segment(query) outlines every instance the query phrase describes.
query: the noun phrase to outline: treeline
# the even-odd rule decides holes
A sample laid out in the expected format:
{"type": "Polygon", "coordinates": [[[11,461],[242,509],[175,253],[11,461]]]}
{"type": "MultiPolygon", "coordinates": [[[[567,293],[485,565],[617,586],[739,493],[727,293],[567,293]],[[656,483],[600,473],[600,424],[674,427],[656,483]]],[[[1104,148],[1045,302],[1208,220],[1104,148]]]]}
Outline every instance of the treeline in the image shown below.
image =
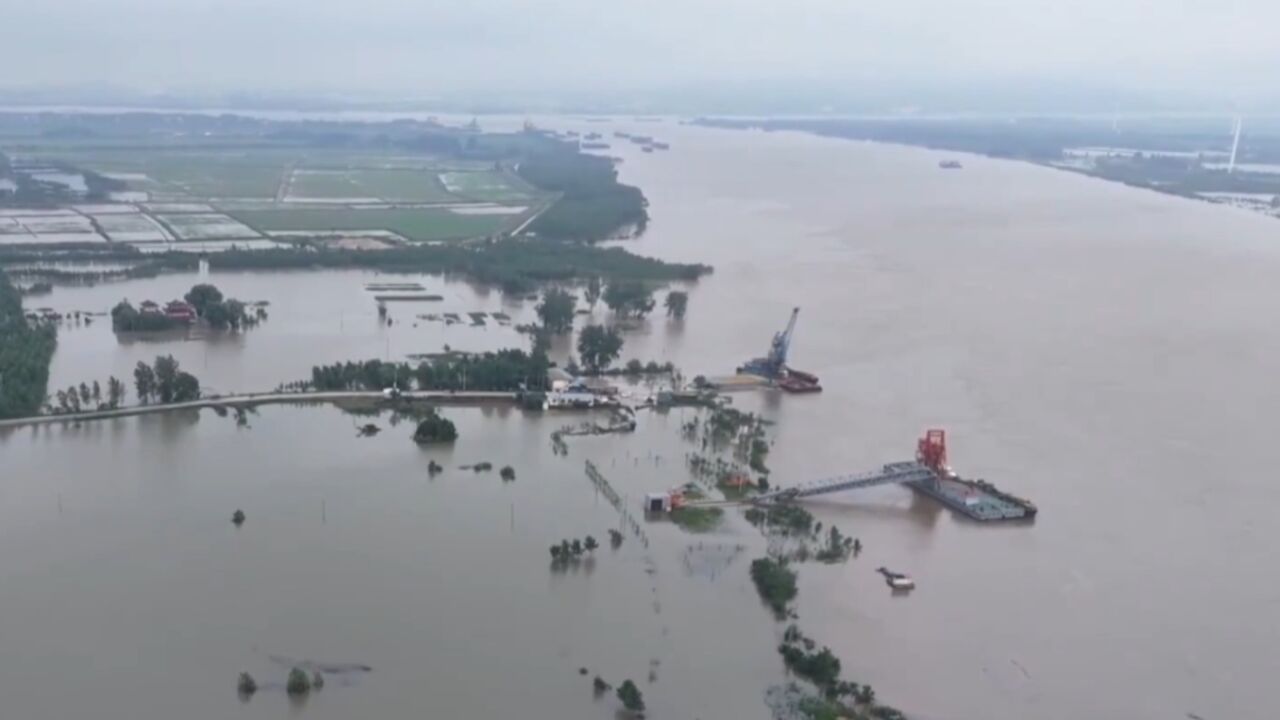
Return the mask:
{"type": "Polygon", "coordinates": [[[30,323],[24,315],[20,293],[4,273],[0,271],[0,418],[20,417],[37,414],[44,403],[48,387],[49,367],[56,344],[56,328],[48,323],[30,323]]]}
{"type": "Polygon", "coordinates": [[[313,367],[309,385],[313,390],[328,391],[355,390],[376,391],[389,388],[447,391],[453,390],[498,391],[545,390],[549,361],[544,353],[531,354],[519,349],[507,349],[501,351],[476,355],[455,355],[424,361],[415,367],[407,363],[394,363],[377,360],[340,363],[313,367]]]}
{"type": "Polygon", "coordinates": [[[543,151],[531,153],[520,161],[517,172],[525,180],[536,187],[561,194],[560,198],[530,225],[529,230],[544,238],[592,242],[606,239],[629,227],[641,233],[648,222],[647,201],[640,189],[619,183],[615,167],[610,159],[582,153],[568,145],[558,144],[543,151]]]}
{"type": "MultiPolygon", "coordinates": [[[[547,243],[504,240],[473,247],[450,245],[423,245],[371,251],[306,248],[266,250],[232,250],[208,256],[209,267],[219,270],[256,270],[360,268],[387,272],[457,274],[512,292],[532,292],[540,283],[583,281],[593,278],[654,281],[693,280],[712,271],[708,265],[671,263],[630,253],[621,248],[600,248],[570,243],[547,243]]],[[[34,246],[0,248],[0,266],[54,259],[66,263],[105,262],[133,262],[129,271],[113,271],[114,275],[125,277],[147,277],[163,270],[193,271],[200,259],[191,253],[173,252],[148,256],[132,248],[63,248],[56,250],[34,246]]],[[[46,273],[49,280],[63,279],[46,273]]],[[[113,279],[104,275],[93,279],[113,279]]]]}
{"type": "Polygon", "coordinates": [[[821,700],[809,705],[809,717],[823,717],[874,718],[878,720],[905,720],[905,715],[895,708],[877,702],[875,692],[870,684],[841,680],[842,662],[828,647],[817,648],[817,642],[805,635],[793,623],[784,632],[783,641],[778,650],[789,670],[812,683],[821,692],[821,700]]]}
{"type": "MultiPolygon", "coordinates": [[[[365,268],[389,272],[422,273],[456,273],[511,292],[529,292],[542,282],[583,280],[594,277],[646,280],[693,280],[711,271],[707,265],[670,263],[632,254],[620,248],[604,249],[572,244],[526,242],[515,240],[504,240],[473,247],[450,245],[419,245],[375,251],[298,249],[243,251],[234,250],[211,255],[208,259],[211,269],[365,268]]],[[[199,260],[188,253],[168,253],[150,261],[164,269],[194,270],[199,260]]]]}

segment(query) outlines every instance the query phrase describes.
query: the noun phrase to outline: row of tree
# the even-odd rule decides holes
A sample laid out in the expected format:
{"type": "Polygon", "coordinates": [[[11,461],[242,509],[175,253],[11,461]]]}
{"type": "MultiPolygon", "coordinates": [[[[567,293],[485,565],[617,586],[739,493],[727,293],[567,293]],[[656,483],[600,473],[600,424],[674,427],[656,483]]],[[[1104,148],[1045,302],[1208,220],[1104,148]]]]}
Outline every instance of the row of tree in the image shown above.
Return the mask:
{"type": "Polygon", "coordinates": [[[56,345],[56,328],[51,322],[31,321],[24,314],[20,293],[4,273],[0,271],[0,418],[20,417],[37,414],[46,401],[50,364],[56,345]]]}
{"type": "Polygon", "coordinates": [[[506,349],[499,351],[473,355],[452,354],[424,361],[415,366],[405,363],[394,363],[375,360],[339,363],[313,367],[311,375],[310,388],[323,391],[360,390],[376,391],[388,388],[430,390],[516,391],[545,389],[547,371],[551,365],[544,351],[540,349],[530,353],[519,349],[506,349]]]}
{"type": "Polygon", "coordinates": [[[140,361],[134,371],[135,390],[139,401],[144,404],[152,402],[165,403],[189,402],[200,398],[201,391],[198,379],[191,374],[181,370],[178,361],[170,355],[157,357],[152,366],[140,361]]]}
{"type": "MultiPolygon", "coordinates": [[[[605,286],[598,277],[591,277],[584,288],[583,299],[592,311],[601,298],[610,310],[622,318],[642,318],[655,308],[652,288],[644,282],[628,280],[614,281],[605,286]]],[[[544,292],[542,299],[536,309],[540,322],[546,331],[555,334],[571,331],[576,310],[576,296],[561,288],[553,287],[544,292]]],[[[688,292],[673,290],[667,293],[664,303],[668,317],[682,319],[686,314],[688,303],[688,292]]]]}
{"type": "MultiPolygon", "coordinates": [[[[355,250],[315,249],[232,250],[211,255],[208,259],[210,267],[216,269],[283,269],[362,268],[398,272],[439,273],[459,274],[513,293],[529,294],[545,283],[568,283],[600,277],[656,283],[694,280],[713,270],[707,265],[670,263],[630,253],[621,248],[601,248],[575,243],[543,243],[511,239],[475,245],[417,245],[392,248],[373,253],[355,250]]],[[[84,248],[77,250],[76,258],[145,260],[140,267],[164,270],[194,270],[199,260],[191,253],[167,253],[144,257],[134,251],[84,248]]],[[[9,256],[28,257],[29,253],[0,250],[0,259],[9,256]]]]}
{"type": "Polygon", "coordinates": [[[120,407],[126,395],[126,386],[122,381],[112,375],[107,382],[105,394],[99,382],[95,379],[91,385],[83,382],[77,386],[73,385],[64,390],[58,390],[55,394],[55,401],[47,404],[48,411],[53,414],[77,413],[87,410],[105,410],[116,409],[120,407]]]}
{"type": "Polygon", "coordinates": [[[593,536],[588,535],[583,539],[563,540],[558,544],[550,545],[550,552],[553,562],[560,563],[580,558],[585,553],[592,553],[600,546],[593,536]]]}

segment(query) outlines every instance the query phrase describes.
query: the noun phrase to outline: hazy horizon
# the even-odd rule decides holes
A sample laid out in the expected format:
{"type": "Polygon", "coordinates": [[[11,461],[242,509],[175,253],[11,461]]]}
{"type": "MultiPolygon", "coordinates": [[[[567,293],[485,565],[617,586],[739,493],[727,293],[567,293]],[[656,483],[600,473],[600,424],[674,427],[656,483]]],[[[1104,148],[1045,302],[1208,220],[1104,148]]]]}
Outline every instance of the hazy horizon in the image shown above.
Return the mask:
{"type": "Polygon", "coordinates": [[[532,108],[608,106],[658,110],[776,109],[1040,109],[1119,110],[1147,108],[1256,111],[1280,109],[1280,94],[1270,76],[1280,64],[1280,5],[1259,0],[1189,1],[1175,7],[1150,0],[1080,0],[1067,4],[1042,0],[897,3],[853,0],[800,0],[786,4],[761,0],[658,0],[628,5],[580,0],[545,0],[536,4],[498,0],[443,5],[396,0],[256,0],[66,0],[56,3],[15,3],[2,10],[12,31],[0,47],[0,65],[22,71],[6,73],[0,87],[10,99],[145,97],[298,97],[532,108]]]}

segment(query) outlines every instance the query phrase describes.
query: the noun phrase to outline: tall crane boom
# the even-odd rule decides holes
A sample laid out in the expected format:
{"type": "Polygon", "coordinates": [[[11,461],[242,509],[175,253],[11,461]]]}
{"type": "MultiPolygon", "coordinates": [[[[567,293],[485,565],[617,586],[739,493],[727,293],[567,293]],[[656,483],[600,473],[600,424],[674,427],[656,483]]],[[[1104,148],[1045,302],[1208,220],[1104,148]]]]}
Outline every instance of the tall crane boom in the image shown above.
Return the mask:
{"type": "Polygon", "coordinates": [[[768,357],[769,364],[776,375],[785,368],[790,344],[800,308],[796,306],[793,310],[785,330],[774,335],[768,357]]]}
{"type": "Polygon", "coordinates": [[[785,391],[795,393],[809,393],[822,391],[816,375],[791,368],[787,365],[790,346],[799,313],[799,307],[793,309],[785,329],[774,334],[766,356],[752,359],[738,368],[738,372],[755,375],[768,379],[770,383],[785,391]]]}

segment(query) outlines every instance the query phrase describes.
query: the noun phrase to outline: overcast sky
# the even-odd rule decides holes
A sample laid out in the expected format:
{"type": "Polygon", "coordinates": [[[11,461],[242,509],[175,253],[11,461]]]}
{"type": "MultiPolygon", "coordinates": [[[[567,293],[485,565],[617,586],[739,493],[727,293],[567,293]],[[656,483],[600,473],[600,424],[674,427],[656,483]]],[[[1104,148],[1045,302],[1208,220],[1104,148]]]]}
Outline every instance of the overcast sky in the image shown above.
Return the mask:
{"type": "Polygon", "coordinates": [[[1280,0],[530,0],[0,0],[0,85],[7,88],[101,84],[143,91],[232,91],[355,92],[418,98],[464,93],[479,96],[516,90],[541,94],[651,93],[721,86],[739,89],[805,87],[853,93],[890,87],[908,95],[948,88],[1036,87],[1050,95],[1055,85],[1209,98],[1247,104],[1276,98],[1280,87],[1280,0]]]}

